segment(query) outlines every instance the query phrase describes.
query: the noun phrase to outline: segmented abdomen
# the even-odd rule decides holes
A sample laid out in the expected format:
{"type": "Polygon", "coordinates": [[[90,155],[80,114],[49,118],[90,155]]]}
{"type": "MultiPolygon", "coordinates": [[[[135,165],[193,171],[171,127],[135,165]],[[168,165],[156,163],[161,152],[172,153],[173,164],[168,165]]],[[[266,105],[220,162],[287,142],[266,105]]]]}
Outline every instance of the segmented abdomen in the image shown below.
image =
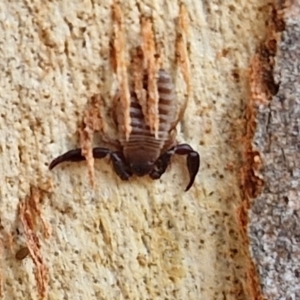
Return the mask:
{"type": "Polygon", "coordinates": [[[159,123],[158,138],[155,138],[155,135],[151,133],[149,126],[147,125],[140,105],[134,92],[132,93],[131,98],[130,114],[132,130],[128,142],[121,138],[121,143],[123,144],[125,157],[127,151],[138,151],[141,149],[145,149],[149,151],[157,152],[156,156],[159,156],[161,150],[165,143],[169,138],[169,134],[172,125],[176,118],[177,102],[173,83],[169,74],[164,70],[160,70],[157,83],[159,98],[158,111],[159,109],[159,123]]]}

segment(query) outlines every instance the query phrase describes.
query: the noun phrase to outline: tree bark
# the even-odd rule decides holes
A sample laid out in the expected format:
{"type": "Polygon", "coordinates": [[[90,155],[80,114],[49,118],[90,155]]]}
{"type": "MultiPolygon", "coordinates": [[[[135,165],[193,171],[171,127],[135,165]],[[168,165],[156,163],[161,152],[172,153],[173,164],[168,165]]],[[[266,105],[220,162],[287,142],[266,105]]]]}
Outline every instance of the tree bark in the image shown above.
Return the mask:
{"type": "Polygon", "coordinates": [[[260,103],[257,112],[257,126],[254,138],[254,143],[261,154],[263,162],[263,167],[261,171],[265,184],[261,194],[255,199],[250,214],[250,231],[251,247],[259,272],[262,289],[267,299],[300,299],[299,275],[300,271],[299,267],[300,257],[300,231],[299,227],[300,219],[300,135],[299,131],[300,113],[300,104],[299,99],[300,83],[299,79],[300,73],[300,1],[294,1],[284,5],[286,9],[281,11],[281,20],[274,23],[279,31],[283,29],[277,27],[280,23],[284,26],[284,30],[278,42],[277,52],[274,58],[276,62],[274,70],[275,79],[279,84],[278,92],[270,100],[266,99],[265,103],[260,103]]]}
{"type": "MultiPolygon", "coordinates": [[[[178,112],[188,97],[187,108],[177,130],[177,141],[188,143],[201,154],[200,171],[191,190],[185,193],[188,177],[185,159],[175,156],[165,174],[158,180],[134,177],[126,182],[120,180],[107,159],[94,162],[94,171],[84,162],[66,163],[49,172],[48,166],[52,159],[68,150],[79,147],[83,136],[92,137],[91,131],[81,129],[86,116],[95,113],[89,110],[90,99],[103,99],[99,118],[104,124],[92,124],[92,132],[103,127],[109,137],[116,138],[117,132],[111,117],[114,112],[113,98],[120,79],[116,74],[117,63],[111,51],[116,36],[111,1],[65,1],[0,1],[1,43],[0,59],[1,67],[1,114],[0,118],[1,156],[1,223],[2,243],[1,294],[3,299],[256,299],[262,299],[255,269],[250,256],[247,232],[247,212],[249,197],[245,180],[241,180],[241,169],[247,173],[251,168],[242,169],[252,161],[244,161],[243,153],[251,138],[247,133],[246,111],[249,106],[250,93],[248,68],[258,46],[268,33],[266,22],[270,17],[270,1],[182,1],[119,1],[124,21],[126,63],[129,63],[131,51],[141,45],[141,17],[149,18],[152,23],[157,50],[161,55],[162,66],[170,73],[174,81],[179,102],[178,112]],[[182,38],[178,23],[181,4],[187,9],[186,46],[190,71],[187,78],[181,70],[182,57],[177,48],[178,38],[182,38]],[[190,93],[186,78],[190,81],[190,93]],[[94,187],[90,179],[94,175],[94,187]]],[[[97,134],[93,145],[100,145],[107,142],[107,138],[97,134]]]]}

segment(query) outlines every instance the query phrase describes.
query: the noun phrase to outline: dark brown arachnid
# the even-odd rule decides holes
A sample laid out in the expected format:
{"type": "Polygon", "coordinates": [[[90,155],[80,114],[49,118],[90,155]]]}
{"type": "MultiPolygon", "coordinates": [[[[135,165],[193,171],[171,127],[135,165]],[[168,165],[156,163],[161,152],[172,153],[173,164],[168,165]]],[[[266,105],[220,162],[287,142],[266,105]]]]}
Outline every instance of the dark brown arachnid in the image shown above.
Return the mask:
{"type": "MultiPolygon", "coordinates": [[[[123,180],[128,180],[132,175],[143,176],[148,175],[153,179],[159,179],[166,170],[170,162],[172,154],[187,155],[187,166],[191,180],[184,191],[188,191],[193,184],[195,178],[199,170],[200,160],[199,154],[195,151],[187,144],[177,144],[174,138],[174,130],[180,118],[176,118],[176,97],[173,84],[170,76],[164,69],[159,70],[157,85],[159,97],[159,102],[158,106],[159,112],[159,124],[158,137],[151,133],[149,126],[147,125],[140,105],[134,92],[131,92],[131,97],[130,114],[132,131],[127,141],[122,134],[119,138],[119,149],[116,151],[101,147],[97,147],[93,148],[93,158],[100,159],[106,157],[110,157],[115,173],[123,180]]],[[[77,148],[69,151],[53,160],[49,166],[50,170],[60,163],[67,161],[75,162],[85,160],[85,158],[81,153],[81,148],[77,148]]],[[[121,111],[117,111],[116,116],[116,125],[123,124],[124,113],[121,111]]]]}

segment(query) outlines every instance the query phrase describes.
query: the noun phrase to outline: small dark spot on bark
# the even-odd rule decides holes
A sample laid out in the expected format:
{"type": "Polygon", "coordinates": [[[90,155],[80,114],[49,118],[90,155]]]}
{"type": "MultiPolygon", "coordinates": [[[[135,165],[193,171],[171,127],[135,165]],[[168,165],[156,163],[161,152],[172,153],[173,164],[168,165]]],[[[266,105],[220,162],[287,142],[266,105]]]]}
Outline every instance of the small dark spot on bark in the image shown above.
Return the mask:
{"type": "Polygon", "coordinates": [[[21,248],[16,252],[15,257],[18,260],[22,260],[26,258],[29,254],[29,251],[28,246],[27,248],[26,246],[21,248]]]}

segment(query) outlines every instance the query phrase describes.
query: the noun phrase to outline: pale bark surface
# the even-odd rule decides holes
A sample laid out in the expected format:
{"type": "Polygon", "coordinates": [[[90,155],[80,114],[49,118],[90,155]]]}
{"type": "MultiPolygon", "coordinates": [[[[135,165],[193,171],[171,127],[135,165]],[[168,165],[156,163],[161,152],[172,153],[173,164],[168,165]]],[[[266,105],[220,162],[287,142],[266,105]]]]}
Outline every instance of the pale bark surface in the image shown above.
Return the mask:
{"type": "Polygon", "coordinates": [[[280,83],[278,92],[267,105],[260,105],[257,116],[257,130],[254,140],[256,146],[262,155],[263,163],[262,173],[265,183],[262,193],[254,202],[250,215],[250,234],[251,246],[256,263],[258,267],[263,292],[268,299],[300,299],[300,209],[300,96],[300,1],[293,1],[292,5],[288,7],[284,15],[285,29],[278,44],[278,51],[276,56],[275,75],[276,81],[280,83]]]}
{"type": "MultiPolygon", "coordinates": [[[[42,292],[50,299],[259,299],[249,253],[248,242],[241,228],[239,214],[243,199],[240,187],[239,172],[241,165],[242,138],[245,126],[245,108],[249,93],[248,78],[248,67],[257,45],[265,35],[265,22],[268,17],[268,2],[256,1],[184,1],[189,15],[190,27],[188,36],[192,91],[184,118],[178,131],[178,140],[191,144],[201,154],[201,169],[194,185],[188,193],[183,193],[188,180],[185,159],[175,156],[170,167],[160,180],[154,182],[148,178],[133,178],[128,182],[123,182],[115,175],[109,162],[105,160],[95,162],[95,188],[90,187],[86,163],[65,164],[50,172],[47,166],[54,157],[68,150],[79,146],[78,124],[81,123],[86,105],[91,96],[99,93],[104,99],[106,112],[112,109],[113,88],[116,84],[109,57],[109,48],[112,32],[111,1],[0,1],[0,3],[0,54],[1,74],[0,83],[1,97],[0,134],[1,141],[0,178],[2,251],[1,256],[1,294],[3,299],[39,299],[42,292]],[[14,255],[27,242],[30,247],[36,246],[25,260],[17,260],[14,255]],[[41,220],[39,210],[27,208],[40,200],[41,220]],[[37,219],[32,225],[29,220],[28,211],[37,219]]],[[[178,16],[179,5],[178,1],[141,1],[125,0],[120,2],[124,14],[128,50],[140,44],[140,15],[152,16],[156,40],[165,53],[164,68],[170,71],[174,79],[179,99],[184,98],[185,86],[174,63],[176,29],[175,20],[178,16]]],[[[109,115],[106,119],[110,133],[115,134],[109,115]]],[[[100,138],[94,142],[100,144],[100,138]]]]}

